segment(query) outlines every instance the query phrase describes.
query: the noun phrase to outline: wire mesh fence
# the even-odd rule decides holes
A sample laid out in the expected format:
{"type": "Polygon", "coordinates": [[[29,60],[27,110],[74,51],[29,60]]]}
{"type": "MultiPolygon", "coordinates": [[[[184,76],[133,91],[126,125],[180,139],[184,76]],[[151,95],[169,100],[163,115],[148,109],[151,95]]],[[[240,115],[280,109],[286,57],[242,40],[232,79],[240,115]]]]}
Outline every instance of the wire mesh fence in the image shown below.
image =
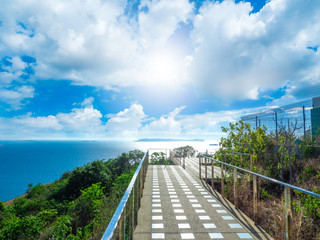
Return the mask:
{"type": "Polygon", "coordinates": [[[240,118],[243,122],[248,123],[254,128],[261,127],[266,127],[268,131],[274,133],[276,137],[281,129],[287,130],[295,128],[295,134],[299,137],[315,136],[319,133],[320,123],[320,97],[315,97],[309,99],[280,107],[273,108],[262,112],[245,115],[240,118]]]}

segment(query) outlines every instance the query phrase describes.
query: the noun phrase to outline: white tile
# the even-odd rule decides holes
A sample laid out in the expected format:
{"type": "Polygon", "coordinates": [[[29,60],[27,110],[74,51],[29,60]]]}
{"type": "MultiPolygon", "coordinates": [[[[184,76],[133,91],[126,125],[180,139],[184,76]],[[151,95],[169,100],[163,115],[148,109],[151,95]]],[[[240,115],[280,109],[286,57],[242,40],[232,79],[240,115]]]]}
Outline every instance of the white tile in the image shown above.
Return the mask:
{"type": "Polygon", "coordinates": [[[192,192],[188,191],[186,191],[185,194],[192,194],[192,192]]]}
{"type": "Polygon", "coordinates": [[[190,202],[198,202],[198,200],[196,199],[189,199],[190,202]]]}
{"type": "Polygon", "coordinates": [[[209,199],[206,201],[211,202],[215,202],[217,201],[213,199],[209,199]]]}
{"type": "Polygon", "coordinates": [[[152,209],[152,213],[161,213],[162,211],[162,209],[152,209]]]}
{"type": "Polygon", "coordinates": [[[212,223],[207,223],[203,224],[204,228],[216,228],[216,225],[212,223]]]}
{"type": "Polygon", "coordinates": [[[195,198],[195,196],[191,195],[187,195],[187,198],[195,198]]]}
{"type": "Polygon", "coordinates": [[[213,239],[223,239],[224,238],[222,234],[220,233],[209,233],[210,238],[213,239]]]}
{"type": "Polygon", "coordinates": [[[152,220],[163,220],[163,216],[161,215],[157,216],[152,216],[152,220]]]}
{"type": "Polygon", "coordinates": [[[153,195],[152,198],[160,198],[160,195],[153,195]]]}
{"type": "Polygon", "coordinates": [[[193,207],[195,208],[202,207],[201,204],[192,204],[192,208],[193,207]]]}
{"type": "Polygon", "coordinates": [[[230,224],[228,225],[232,228],[242,228],[242,226],[240,224],[236,223],[234,224],[230,224]]]}
{"type": "Polygon", "coordinates": [[[172,204],[172,207],[181,207],[181,204],[172,204]]]}
{"type": "Polygon", "coordinates": [[[200,192],[205,192],[205,190],[203,189],[199,189],[200,192]]]}
{"type": "Polygon", "coordinates": [[[155,229],[159,229],[164,228],[164,227],[163,223],[159,223],[155,224],[152,224],[152,228],[155,229]]]}
{"type": "Polygon", "coordinates": [[[201,192],[201,194],[205,195],[209,195],[208,194],[207,192],[201,192]]]}
{"type": "Polygon", "coordinates": [[[161,200],[159,199],[152,199],[152,202],[161,202],[161,200]]]}
{"type": "Polygon", "coordinates": [[[212,207],[221,207],[221,205],[219,204],[211,204],[212,207]]]}
{"type": "Polygon", "coordinates": [[[227,213],[227,211],[225,210],[217,210],[217,213],[227,213]]]}
{"type": "Polygon", "coordinates": [[[235,219],[231,216],[223,216],[221,217],[225,220],[233,220],[235,219]]]}
{"type": "Polygon", "coordinates": [[[181,233],[180,236],[181,234],[181,239],[195,239],[193,233],[181,233]]]}
{"type": "Polygon", "coordinates": [[[152,207],[161,207],[161,204],[152,204],[152,207]]]}
{"type": "Polygon", "coordinates": [[[210,220],[210,217],[208,216],[199,216],[199,219],[202,220],[210,220]]]}
{"type": "Polygon", "coordinates": [[[248,233],[237,233],[238,237],[241,239],[252,239],[253,237],[248,233]]]}
{"type": "Polygon", "coordinates": [[[180,202],[180,200],[178,199],[171,199],[172,204],[174,202],[180,202]]]}
{"type": "Polygon", "coordinates": [[[174,213],[184,213],[184,210],[182,209],[174,209],[174,213]]]}
{"type": "Polygon", "coordinates": [[[178,228],[181,229],[191,228],[189,227],[191,226],[187,223],[180,223],[182,224],[178,224],[178,228]]]}
{"type": "Polygon", "coordinates": [[[165,233],[152,233],[152,239],[165,239],[165,233]]]}
{"type": "Polygon", "coordinates": [[[205,210],[201,209],[195,209],[195,212],[198,213],[205,213],[205,210]]]}
{"type": "Polygon", "coordinates": [[[178,196],[176,195],[170,195],[170,198],[178,198],[178,196]]]}
{"type": "Polygon", "coordinates": [[[187,217],[184,215],[179,215],[181,216],[176,216],[176,220],[187,220],[187,217]]]}
{"type": "Polygon", "coordinates": [[[151,193],[154,195],[159,195],[160,193],[158,190],[157,192],[155,191],[151,193]]]}
{"type": "Polygon", "coordinates": [[[209,198],[213,198],[209,195],[206,195],[203,197],[208,199],[209,198]]]}

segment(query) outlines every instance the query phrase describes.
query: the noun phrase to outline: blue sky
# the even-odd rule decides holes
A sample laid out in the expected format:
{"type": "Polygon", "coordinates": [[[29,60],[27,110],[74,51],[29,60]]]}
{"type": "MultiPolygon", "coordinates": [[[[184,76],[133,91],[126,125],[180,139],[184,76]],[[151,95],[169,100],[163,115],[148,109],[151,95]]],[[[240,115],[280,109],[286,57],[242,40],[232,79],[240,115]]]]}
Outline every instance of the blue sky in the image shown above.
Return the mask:
{"type": "Polygon", "coordinates": [[[290,0],[211,1],[165,0],[137,0],[127,1],[101,0],[87,1],[73,0],[31,1],[13,0],[3,3],[0,12],[0,139],[135,139],[147,137],[200,138],[215,140],[221,136],[220,126],[237,120],[242,115],[320,95],[320,1],[290,0]]]}

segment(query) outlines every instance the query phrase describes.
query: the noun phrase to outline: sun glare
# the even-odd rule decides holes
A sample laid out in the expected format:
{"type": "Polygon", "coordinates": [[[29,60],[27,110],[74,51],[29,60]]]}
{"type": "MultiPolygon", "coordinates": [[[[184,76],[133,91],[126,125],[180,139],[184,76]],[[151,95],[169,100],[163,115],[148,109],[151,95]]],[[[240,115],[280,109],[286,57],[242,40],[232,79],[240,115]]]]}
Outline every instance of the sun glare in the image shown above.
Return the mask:
{"type": "Polygon", "coordinates": [[[175,85],[182,81],[183,77],[183,59],[173,52],[165,51],[160,51],[162,52],[157,52],[151,55],[148,60],[147,67],[147,75],[148,79],[152,84],[163,85],[168,85],[170,86],[175,85]]]}

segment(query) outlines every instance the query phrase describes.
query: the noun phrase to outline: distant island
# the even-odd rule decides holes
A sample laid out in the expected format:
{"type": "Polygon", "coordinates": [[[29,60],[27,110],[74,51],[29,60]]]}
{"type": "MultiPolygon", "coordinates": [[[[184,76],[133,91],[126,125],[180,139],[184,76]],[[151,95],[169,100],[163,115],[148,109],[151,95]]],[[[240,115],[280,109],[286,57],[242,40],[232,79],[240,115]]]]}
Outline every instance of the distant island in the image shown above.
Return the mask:
{"type": "Polygon", "coordinates": [[[143,139],[139,139],[134,142],[165,142],[182,141],[193,141],[202,142],[205,140],[203,139],[171,139],[155,138],[141,138],[143,139]]]}

